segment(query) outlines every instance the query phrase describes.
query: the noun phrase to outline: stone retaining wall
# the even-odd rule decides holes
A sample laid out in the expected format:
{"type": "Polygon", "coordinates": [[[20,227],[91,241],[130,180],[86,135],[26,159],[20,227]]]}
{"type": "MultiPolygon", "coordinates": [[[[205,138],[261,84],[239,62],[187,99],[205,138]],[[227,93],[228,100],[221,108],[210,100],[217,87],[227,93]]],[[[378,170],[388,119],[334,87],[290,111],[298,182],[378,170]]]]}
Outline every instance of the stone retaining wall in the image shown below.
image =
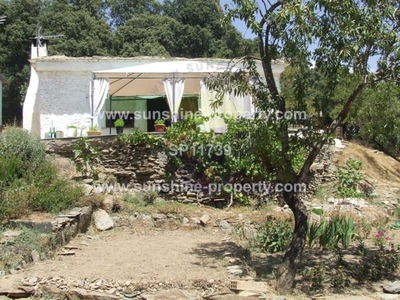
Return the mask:
{"type": "MultiPolygon", "coordinates": [[[[194,171],[196,163],[188,159],[183,161],[184,167],[174,171],[169,172],[173,174],[168,177],[167,157],[164,152],[153,148],[150,145],[146,146],[137,146],[125,145],[118,142],[114,136],[90,137],[92,145],[102,148],[102,158],[100,170],[100,177],[104,183],[112,184],[115,189],[128,188],[131,190],[138,190],[138,184],[143,187],[155,187],[160,189],[160,185],[166,184],[166,190],[159,191],[166,196],[170,197],[182,202],[218,202],[227,200],[217,193],[211,193],[206,189],[208,183],[201,182],[201,178],[197,178],[194,171]],[[204,189],[200,192],[189,190],[183,191],[183,187],[195,187],[196,184],[201,184],[204,189]]],[[[336,169],[332,162],[333,145],[326,145],[311,168],[312,174],[307,183],[309,184],[307,194],[312,194],[316,187],[323,181],[332,181],[336,179],[334,173],[336,169]]],[[[64,157],[73,158],[73,143],[78,139],[55,139],[57,140],[46,140],[48,153],[56,154],[64,157]]]]}

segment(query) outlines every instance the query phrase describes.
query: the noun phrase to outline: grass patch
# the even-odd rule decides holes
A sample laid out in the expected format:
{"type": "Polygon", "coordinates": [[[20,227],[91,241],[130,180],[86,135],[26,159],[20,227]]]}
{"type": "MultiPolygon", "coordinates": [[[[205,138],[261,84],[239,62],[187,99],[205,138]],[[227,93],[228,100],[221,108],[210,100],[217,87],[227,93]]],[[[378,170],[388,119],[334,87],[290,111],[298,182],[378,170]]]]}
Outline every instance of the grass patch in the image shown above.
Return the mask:
{"type": "Polygon", "coordinates": [[[134,194],[123,194],[122,200],[125,205],[125,209],[133,213],[135,212],[145,214],[155,213],[172,214],[183,214],[198,209],[198,206],[190,205],[171,200],[165,200],[159,196],[157,192],[138,192],[134,194]]]}
{"type": "MultiPolygon", "coordinates": [[[[14,228],[13,231],[20,231],[19,235],[3,242],[0,246],[0,250],[2,254],[0,257],[0,270],[7,271],[21,267],[24,263],[28,263],[32,262],[32,252],[33,250],[37,251],[41,259],[45,259],[47,257],[47,253],[51,250],[51,236],[48,234],[44,234],[25,227],[21,227],[17,228],[14,228]]],[[[0,236],[8,229],[3,227],[0,230],[0,236]]]]}

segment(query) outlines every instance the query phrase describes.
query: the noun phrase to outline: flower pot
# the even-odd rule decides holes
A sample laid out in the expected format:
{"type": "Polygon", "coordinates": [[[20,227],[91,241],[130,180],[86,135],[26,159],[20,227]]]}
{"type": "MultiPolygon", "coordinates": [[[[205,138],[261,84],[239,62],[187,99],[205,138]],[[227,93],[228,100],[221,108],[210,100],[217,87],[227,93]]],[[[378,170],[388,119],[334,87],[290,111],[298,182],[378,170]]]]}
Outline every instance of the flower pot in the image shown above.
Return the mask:
{"type": "Polygon", "coordinates": [[[165,124],[157,124],[153,125],[155,126],[155,131],[158,132],[165,132],[165,124]]]}
{"type": "Polygon", "coordinates": [[[77,137],[77,128],[67,128],[67,136],[70,137],[77,137]]]}
{"type": "Polygon", "coordinates": [[[118,134],[122,134],[123,132],[123,127],[116,127],[116,133],[118,134]]]}
{"type": "Polygon", "coordinates": [[[203,124],[198,124],[200,125],[196,125],[196,129],[197,129],[201,132],[205,132],[205,125],[203,124]]]}
{"type": "Polygon", "coordinates": [[[102,131],[93,131],[90,130],[86,131],[87,135],[90,136],[98,136],[102,135],[102,131]]]}

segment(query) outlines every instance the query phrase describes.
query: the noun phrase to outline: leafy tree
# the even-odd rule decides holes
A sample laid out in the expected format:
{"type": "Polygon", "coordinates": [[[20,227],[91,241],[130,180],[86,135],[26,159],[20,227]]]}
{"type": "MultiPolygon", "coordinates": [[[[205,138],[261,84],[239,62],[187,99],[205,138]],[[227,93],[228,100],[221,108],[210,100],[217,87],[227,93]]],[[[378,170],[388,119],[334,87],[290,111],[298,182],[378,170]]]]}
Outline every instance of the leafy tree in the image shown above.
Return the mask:
{"type": "Polygon", "coordinates": [[[154,0],[138,0],[134,1],[130,0],[108,0],[108,6],[110,10],[110,14],[111,24],[114,28],[118,28],[123,25],[126,25],[128,21],[137,16],[143,14],[147,13],[157,15],[159,15],[161,11],[161,4],[154,0]]]}
{"type": "Polygon", "coordinates": [[[14,0],[8,1],[4,0],[0,0],[0,9],[3,14],[7,16],[6,21],[0,27],[0,71],[10,82],[3,87],[3,112],[5,121],[12,121],[15,119],[21,119],[22,105],[24,97],[24,87],[28,81],[29,71],[29,65],[28,60],[30,57],[30,38],[34,36],[38,20],[43,4],[41,0],[14,0]]]}
{"type": "Polygon", "coordinates": [[[400,155],[400,120],[398,116],[400,115],[400,90],[399,86],[393,83],[382,82],[373,87],[369,87],[364,90],[358,103],[352,109],[346,124],[360,128],[360,133],[359,138],[365,141],[383,151],[387,154],[398,160],[400,155]]]}
{"type": "Polygon", "coordinates": [[[243,54],[242,48],[243,39],[237,29],[231,24],[222,25],[221,21],[224,15],[218,1],[212,0],[169,0],[164,2],[163,7],[163,13],[179,22],[182,26],[178,27],[176,33],[176,52],[170,54],[174,56],[180,56],[192,58],[199,57],[219,57],[232,58],[243,54]]]}
{"type": "Polygon", "coordinates": [[[168,57],[175,54],[177,50],[176,46],[178,42],[176,34],[182,25],[171,17],[146,14],[141,14],[127,21],[126,25],[120,26],[116,32],[116,42],[114,46],[114,52],[116,55],[127,56],[150,55],[159,56],[164,56],[168,57]]]}
{"type": "Polygon", "coordinates": [[[103,11],[104,7],[103,1],[99,0],[83,1],[76,0],[72,1],[60,0],[54,0],[51,4],[43,9],[41,20],[46,35],[53,34],[63,34],[64,37],[52,40],[52,46],[49,50],[50,55],[59,54],[76,57],[82,56],[105,55],[109,54],[113,41],[113,37],[109,26],[106,22],[103,11]]]}
{"type": "MultiPolygon", "coordinates": [[[[234,0],[235,7],[227,11],[227,19],[240,18],[257,35],[260,55],[264,76],[259,75],[253,59],[247,57],[243,59],[250,76],[242,72],[228,73],[208,80],[208,85],[221,93],[234,91],[239,94],[250,93],[257,108],[265,112],[272,111],[287,112],[287,100],[279,90],[273,75],[273,61],[280,53],[295,68],[299,70],[295,79],[299,82],[310,74],[309,69],[311,58],[316,62],[316,67],[327,81],[327,92],[331,96],[331,91],[337,87],[345,67],[352,68],[355,78],[359,78],[355,87],[349,87],[349,93],[341,96],[343,103],[332,123],[325,126],[325,134],[319,134],[311,130],[305,131],[307,138],[302,139],[295,135],[290,135],[288,128],[292,121],[288,119],[277,119],[273,122],[260,118],[255,120],[259,129],[252,131],[254,144],[252,149],[258,154],[265,168],[276,170],[276,179],[283,184],[292,184],[305,182],[311,166],[323,146],[335,131],[338,125],[345,121],[353,104],[356,103],[362,91],[366,88],[385,81],[400,81],[400,43],[399,26],[400,14],[397,1],[391,0],[379,1],[357,0],[330,1],[322,0],[296,1],[261,1],[259,5],[254,0],[234,0]],[[378,72],[370,72],[368,63],[372,57],[378,57],[378,72]],[[297,152],[305,149],[305,159],[300,168],[297,167],[297,152]],[[275,145],[271,149],[271,138],[275,145]],[[263,151],[269,147],[270,152],[263,151]],[[314,44],[314,51],[310,46],[314,44]]],[[[277,272],[277,289],[279,293],[287,293],[293,289],[297,265],[305,245],[307,230],[307,209],[294,190],[285,190],[282,194],[284,200],[294,214],[293,238],[277,272]]],[[[219,97],[215,104],[220,104],[219,97]]],[[[301,96],[301,90],[296,93],[301,96]]],[[[303,96],[295,98],[302,100],[303,96]]]]}

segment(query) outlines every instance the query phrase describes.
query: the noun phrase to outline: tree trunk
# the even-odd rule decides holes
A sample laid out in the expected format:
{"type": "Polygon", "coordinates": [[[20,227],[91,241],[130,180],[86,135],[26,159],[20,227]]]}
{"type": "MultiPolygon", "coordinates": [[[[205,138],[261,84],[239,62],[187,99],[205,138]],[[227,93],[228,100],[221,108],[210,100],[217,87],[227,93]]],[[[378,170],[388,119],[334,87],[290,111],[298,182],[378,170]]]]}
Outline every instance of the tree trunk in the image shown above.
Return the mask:
{"type": "Polygon", "coordinates": [[[280,266],[278,267],[276,289],[278,293],[284,295],[292,292],[294,287],[294,281],[297,270],[297,265],[302,253],[306,242],[307,228],[307,221],[308,217],[307,210],[305,206],[295,193],[284,193],[284,201],[288,204],[294,215],[295,223],[292,240],[280,266]]]}

